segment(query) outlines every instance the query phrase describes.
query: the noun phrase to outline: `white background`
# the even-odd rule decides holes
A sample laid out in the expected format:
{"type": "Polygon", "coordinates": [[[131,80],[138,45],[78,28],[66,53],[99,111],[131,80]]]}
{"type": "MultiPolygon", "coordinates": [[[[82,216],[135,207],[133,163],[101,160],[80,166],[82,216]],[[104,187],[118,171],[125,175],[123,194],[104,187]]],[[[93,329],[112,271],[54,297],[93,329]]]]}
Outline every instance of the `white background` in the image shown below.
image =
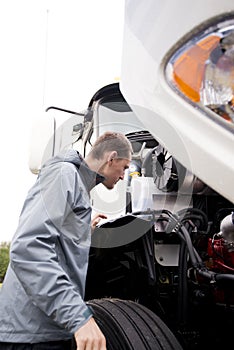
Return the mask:
{"type": "Polygon", "coordinates": [[[38,117],[48,107],[52,105],[77,111],[85,109],[94,93],[103,86],[116,81],[120,77],[124,6],[124,0],[14,0],[8,0],[1,3],[0,20],[1,43],[0,74],[0,96],[1,116],[0,139],[1,160],[0,183],[1,204],[0,241],[10,241],[14,234],[24,199],[29,189],[35,180],[35,175],[31,174],[28,165],[30,131],[33,119],[38,117]]]}

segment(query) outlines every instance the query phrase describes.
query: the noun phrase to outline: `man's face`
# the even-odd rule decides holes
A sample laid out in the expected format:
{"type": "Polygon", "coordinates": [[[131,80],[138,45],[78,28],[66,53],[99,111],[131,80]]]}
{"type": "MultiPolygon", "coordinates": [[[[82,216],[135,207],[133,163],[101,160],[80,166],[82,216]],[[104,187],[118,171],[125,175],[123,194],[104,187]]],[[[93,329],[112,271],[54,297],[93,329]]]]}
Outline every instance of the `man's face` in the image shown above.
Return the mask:
{"type": "Polygon", "coordinates": [[[105,178],[103,184],[106,188],[110,189],[114,188],[115,184],[121,179],[122,180],[124,179],[125,171],[125,170],[129,168],[129,166],[131,159],[119,158],[121,159],[115,158],[110,160],[104,165],[103,172],[102,172],[105,178]]]}

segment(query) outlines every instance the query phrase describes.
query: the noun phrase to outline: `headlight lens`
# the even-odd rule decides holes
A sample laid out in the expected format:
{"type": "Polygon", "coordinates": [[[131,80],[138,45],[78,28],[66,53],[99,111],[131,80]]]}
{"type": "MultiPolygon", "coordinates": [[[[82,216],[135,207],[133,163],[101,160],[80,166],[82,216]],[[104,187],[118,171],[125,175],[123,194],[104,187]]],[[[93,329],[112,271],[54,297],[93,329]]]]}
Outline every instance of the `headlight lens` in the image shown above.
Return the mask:
{"type": "Polygon", "coordinates": [[[181,47],[176,52],[170,59],[167,65],[166,74],[170,85],[188,101],[199,106],[204,110],[211,110],[229,122],[234,122],[234,19],[229,19],[207,29],[187,42],[181,47]]]}

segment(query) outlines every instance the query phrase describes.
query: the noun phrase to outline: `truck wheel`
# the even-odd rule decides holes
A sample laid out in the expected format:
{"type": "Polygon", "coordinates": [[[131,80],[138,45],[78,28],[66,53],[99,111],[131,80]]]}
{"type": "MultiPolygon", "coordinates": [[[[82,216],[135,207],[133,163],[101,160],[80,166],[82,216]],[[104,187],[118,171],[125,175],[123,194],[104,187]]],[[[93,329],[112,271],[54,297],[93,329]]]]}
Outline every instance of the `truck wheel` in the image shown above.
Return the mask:
{"type": "Polygon", "coordinates": [[[149,309],[133,301],[107,298],[97,299],[88,301],[87,303],[92,309],[94,313],[94,317],[96,321],[106,338],[108,350],[182,350],[182,347],[175,336],[163,321],[149,309]]]}

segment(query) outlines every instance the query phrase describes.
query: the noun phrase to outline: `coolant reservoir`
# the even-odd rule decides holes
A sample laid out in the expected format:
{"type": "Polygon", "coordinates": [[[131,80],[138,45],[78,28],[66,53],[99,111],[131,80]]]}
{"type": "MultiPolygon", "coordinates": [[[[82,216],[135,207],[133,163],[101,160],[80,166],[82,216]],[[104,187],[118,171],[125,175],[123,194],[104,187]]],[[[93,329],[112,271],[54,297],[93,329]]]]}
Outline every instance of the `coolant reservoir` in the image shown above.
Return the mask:
{"type": "Polygon", "coordinates": [[[153,209],[153,189],[155,186],[152,177],[143,177],[139,176],[137,177],[133,177],[131,181],[131,188],[132,208],[132,212],[145,211],[149,209],[153,209]]]}

